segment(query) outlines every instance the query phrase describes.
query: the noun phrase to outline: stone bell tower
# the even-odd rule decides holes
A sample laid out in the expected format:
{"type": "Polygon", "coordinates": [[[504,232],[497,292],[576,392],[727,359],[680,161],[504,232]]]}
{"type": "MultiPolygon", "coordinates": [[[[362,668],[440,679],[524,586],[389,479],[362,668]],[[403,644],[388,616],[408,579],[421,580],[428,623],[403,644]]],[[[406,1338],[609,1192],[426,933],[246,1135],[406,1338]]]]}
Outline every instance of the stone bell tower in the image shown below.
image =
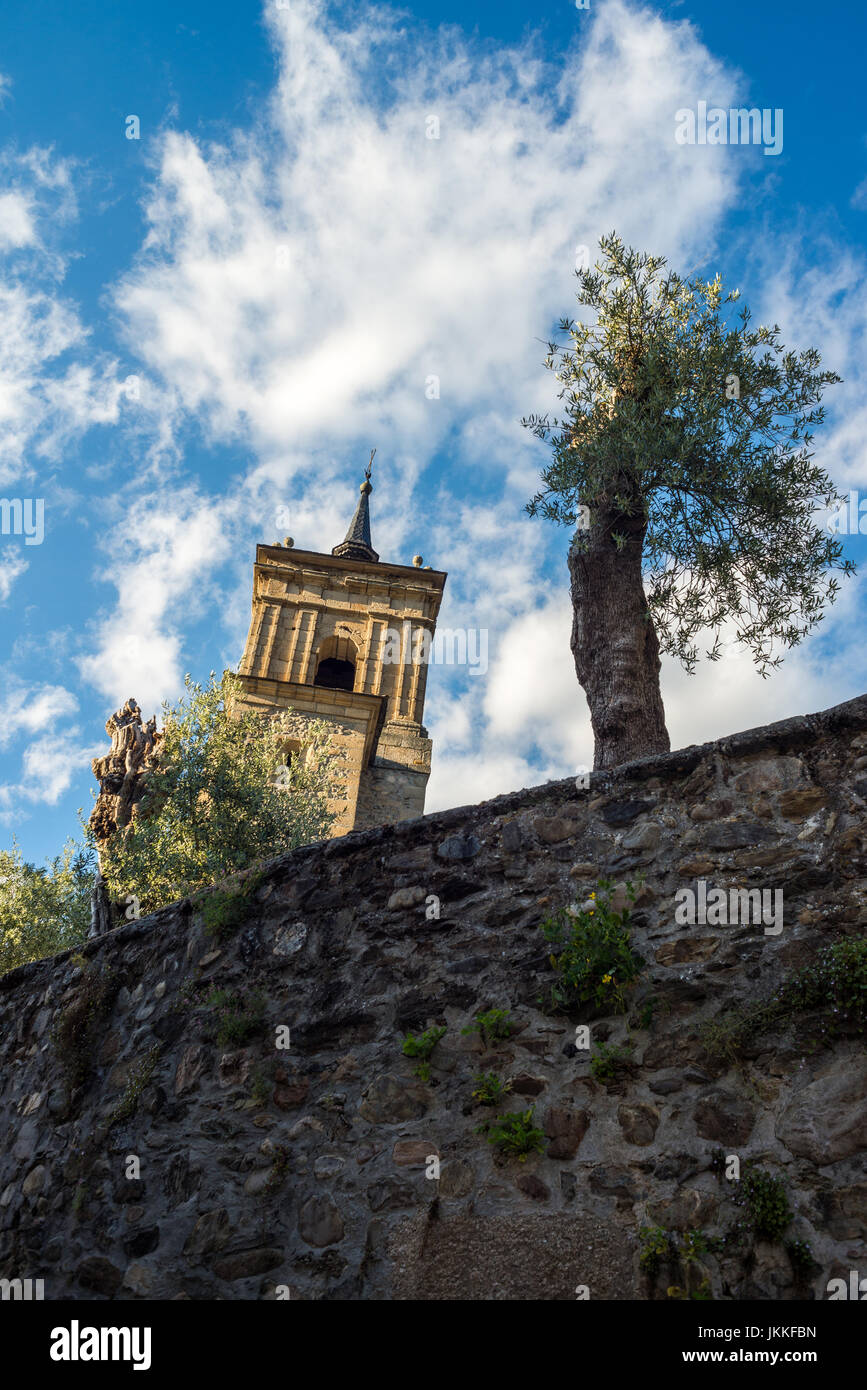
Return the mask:
{"type": "Polygon", "coordinates": [[[292,711],[297,728],[309,717],[331,723],[341,763],[341,794],[330,807],[337,813],[334,835],[422,816],[433,745],[422,722],[428,665],[419,655],[430,649],[447,574],[425,568],[417,555],[411,567],[381,562],[371,543],[369,506],[373,453],[346,538],[328,554],[297,550],[290,538],[283,544],[256,546],[251,625],[238,675],[243,688],[242,704],[261,712],[292,711]]]}

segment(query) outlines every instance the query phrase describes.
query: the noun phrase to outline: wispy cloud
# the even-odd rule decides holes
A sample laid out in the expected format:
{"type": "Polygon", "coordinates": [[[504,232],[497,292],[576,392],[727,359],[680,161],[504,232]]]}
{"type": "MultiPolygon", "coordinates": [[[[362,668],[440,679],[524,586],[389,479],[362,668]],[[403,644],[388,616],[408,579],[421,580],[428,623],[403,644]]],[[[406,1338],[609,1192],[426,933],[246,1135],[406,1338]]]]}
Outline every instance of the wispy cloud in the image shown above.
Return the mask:
{"type": "Polygon", "coordinates": [[[78,701],[72,692],[61,686],[51,685],[29,686],[15,677],[6,676],[0,684],[0,746],[7,744],[23,732],[28,733],[49,729],[51,725],[74,714],[78,708],[78,701]]]}
{"type": "Polygon", "coordinates": [[[80,780],[82,771],[102,748],[83,746],[79,728],[69,722],[78,713],[78,699],[65,687],[46,683],[28,684],[6,668],[0,671],[0,748],[7,748],[23,740],[17,781],[5,783],[0,790],[0,823],[13,826],[26,817],[34,804],[56,805],[74,782],[80,780]]]}
{"type": "Polygon", "coordinates": [[[5,603],[9,598],[16,580],[22,576],[28,568],[28,563],[20,553],[10,552],[0,555],[0,604],[5,603]]]}
{"type": "Polygon", "coordinates": [[[31,742],[23,751],[21,770],[21,784],[11,790],[24,802],[56,805],[74,782],[80,778],[82,766],[88,766],[92,758],[104,752],[104,748],[98,745],[82,746],[79,729],[73,728],[63,736],[47,735],[31,742]]]}
{"type": "Polygon", "coordinates": [[[45,469],[62,461],[65,451],[94,424],[118,421],[122,387],[111,359],[94,351],[77,305],[57,289],[66,272],[69,254],[59,248],[63,229],[75,220],[77,209],[72,166],[49,150],[34,147],[23,153],[0,151],[0,180],[10,186],[0,194],[0,315],[4,324],[0,344],[0,490],[19,483],[29,487],[45,476],[45,469]]]}

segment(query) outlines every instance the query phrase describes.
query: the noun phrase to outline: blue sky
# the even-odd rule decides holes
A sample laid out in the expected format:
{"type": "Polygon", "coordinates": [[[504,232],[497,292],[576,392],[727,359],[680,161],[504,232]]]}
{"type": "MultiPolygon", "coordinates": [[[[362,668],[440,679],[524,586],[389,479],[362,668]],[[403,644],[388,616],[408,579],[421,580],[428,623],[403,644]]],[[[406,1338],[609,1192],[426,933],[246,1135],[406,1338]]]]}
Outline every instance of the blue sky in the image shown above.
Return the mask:
{"type": "MultiPolygon", "coordinates": [[[[545,453],[517,421],[554,403],[541,345],[557,317],[574,311],[574,250],[615,227],[627,241],[740,288],[757,321],[777,321],[788,346],[815,345],[846,383],[831,390],[816,452],[842,491],[865,488],[865,228],[867,224],[867,120],[861,102],[865,21],[862,6],[635,5],[616,0],[534,7],[511,3],[362,8],[312,3],[111,5],[33,1],[3,22],[0,69],[0,497],[45,500],[43,544],[0,534],[0,845],[14,834],[37,863],[77,830],[76,807],[90,808],[90,758],[105,749],[104,719],[132,694],[148,714],[194,676],[237,664],[248,624],[254,544],[291,531],[298,545],[327,551],[343,536],[369,449],[376,445],[373,540],[384,560],[406,563],[416,551],[449,575],[441,624],[489,630],[488,672],[433,668],[425,721],[436,743],[427,809],[459,804],[569,773],[592,758],[589,716],[571,664],[565,532],[523,515],[545,453]],[[679,146],[674,112],[698,104],[783,109],[785,138],[779,157],[754,146],[679,146]],[[128,117],[139,117],[140,139],[127,139],[128,117]],[[432,374],[441,380],[438,400],[424,392],[432,374]]],[[[674,747],[836,702],[865,690],[864,594],[859,572],[818,630],[764,683],[736,647],[691,678],[666,661],[662,688],[674,747]]],[[[865,541],[851,537],[846,552],[861,560],[865,541]]]]}

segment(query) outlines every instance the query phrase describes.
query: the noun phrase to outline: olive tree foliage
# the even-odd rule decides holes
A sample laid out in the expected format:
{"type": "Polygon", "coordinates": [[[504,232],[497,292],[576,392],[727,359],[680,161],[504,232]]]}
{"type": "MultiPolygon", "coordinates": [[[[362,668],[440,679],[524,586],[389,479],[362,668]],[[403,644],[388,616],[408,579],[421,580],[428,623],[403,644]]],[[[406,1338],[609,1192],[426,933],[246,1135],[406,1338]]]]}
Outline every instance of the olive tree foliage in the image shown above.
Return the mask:
{"type": "MultiPolygon", "coordinates": [[[[627,248],[615,233],[600,239],[601,258],[592,270],[578,271],[578,302],[590,313],[587,320],[562,319],[557,328],[566,341],[548,343],[545,364],[559,382],[562,418],[532,415],[521,422],[551,446],[551,460],[542,472],[543,488],[528,505],[528,512],[575,527],[581,509],[632,518],[643,530],[642,568],[649,613],[662,651],[675,656],[690,673],[696,666],[700,633],[713,634],[707,657],[718,660],[725,627],[749,650],[762,676],[782,661],[778,649],[794,647],[819,620],[840,587],[831,570],[854,571],[853,562],[841,559],[842,545],[823,527],[821,513],[840,500],[829,476],[812,460],[812,430],[824,420],[823,388],[842,379],[821,367],[816,348],[794,352],[783,347],[778,326],[753,328],[749,308],[733,309],[740,291],[724,292],[721,279],[681,278],[660,258],[627,248]]],[[[585,527],[573,540],[578,552],[591,550],[590,529],[585,527]]],[[[611,540],[620,549],[625,537],[614,525],[611,540]]]]}
{"type": "Polygon", "coordinates": [[[90,925],[91,895],[95,874],[94,853],[69,840],[60,854],[42,869],[24,861],[19,845],[13,838],[11,850],[0,851],[0,974],[32,961],[78,946],[86,940],[90,925]]]}
{"type": "Polygon", "coordinates": [[[335,818],[326,801],[339,790],[335,775],[335,757],[327,724],[321,721],[305,722],[301,742],[288,714],[272,716],[237,707],[241,686],[228,672],[218,681],[213,672],[207,687],[185,678],[186,694],[175,705],[163,704],[164,731],[158,761],[132,821],[100,844],[101,870],[111,897],[122,902],[134,896],[142,913],[197,892],[224,877],[296,847],[328,836],[335,818]],[[298,751],[287,761],[290,742],[298,751]]]}

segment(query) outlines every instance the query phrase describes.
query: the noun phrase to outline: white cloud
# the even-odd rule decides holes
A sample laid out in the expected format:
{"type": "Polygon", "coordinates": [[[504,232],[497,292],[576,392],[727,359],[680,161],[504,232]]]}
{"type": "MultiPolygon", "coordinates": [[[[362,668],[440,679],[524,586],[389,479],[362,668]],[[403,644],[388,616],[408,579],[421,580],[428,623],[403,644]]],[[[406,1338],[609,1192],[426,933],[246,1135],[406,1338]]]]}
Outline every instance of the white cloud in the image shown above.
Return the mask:
{"type": "Polygon", "coordinates": [[[541,607],[530,610],[512,623],[503,639],[485,690],[484,713],[491,735],[501,741],[508,739],[513,747],[541,741],[559,760],[592,763],[592,736],[585,698],[577,682],[569,642],[572,616],[568,592],[562,592],[541,607]]]}
{"type": "Polygon", "coordinates": [[[64,227],[77,216],[71,167],[51,151],[35,147],[22,154],[0,151],[0,177],[11,185],[0,197],[0,315],[4,324],[0,344],[0,490],[21,479],[26,485],[38,478],[46,462],[59,462],[71,442],[94,424],[117,421],[120,390],[113,362],[91,350],[77,307],[54,288],[66,272],[67,257],[58,248],[64,227]]]}
{"type": "Polygon", "coordinates": [[[381,15],[345,34],[325,23],[317,6],[300,0],[287,11],[267,9],[281,68],[280,87],[259,129],[222,146],[209,146],[186,133],[166,134],[147,211],[150,227],[143,255],[115,292],[130,343],[167,387],[169,408],[195,411],[216,438],[246,437],[261,456],[322,435],[324,421],[331,441],[384,432],[429,455],[456,419],[498,406],[507,390],[517,406],[539,396],[539,338],[572,298],[573,248],[615,225],[649,243],[682,249],[731,201],[738,177],[730,160],[688,160],[673,138],[673,112],[686,91],[735,88],[686,25],[673,26],[615,1],[598,13],[585,53],[567,59],[552,100],[552,75],[526,47],[504,48],[494,57],[472,56],[461,37],[393,39],[393,52],[406,67],[386,110],[375,110],[366,79],[372,41],[381,35],[381,15]],[[425,380],[440,376],[440,401],[425,398],[425,380]],[[439,139],[426,139],[426,118],[432,112],[440,122],[439,139]]]}
{"type": "Polygon", "coordinates": [[[865,598],[865,578],[842,581],[841,592],[810,640],[784,654],[782,665],[764,681],[757,674],[748,652],[736,646],[729,648],[718,663],[702,662],[692,678],[668,658],[663,662],[662,687],[673,748],[710,740],[736,731],[776,721],[793,714],[819,711],[862,693],[867,687],[867,659],[860,636],[865,598]]]}
{"type": "Polygon", "coordinates": [[[113,709],[133,694],[144,710],[157,709],[163,700],[178,694],[185,671],[181,628],[209,609],[213,591],[204,581],[228,560],[228,533],[231,523],[226,501],[216,506],[190,489],[162,498],[159,508],[129,511],[122,498],[112,533],[112,560],[106,577],[114,579],[121,596],[118,606],[94,625],[89,653],[77,661],[83,677],[103,693],[113,709]],[[173,511],[163,505],[170,499],[173,511]]]}
{"type": "Polygon", "coordinates": [[[77,729],[73,728],[66,735],[49,734],[34,741],[24,750],[21,770],[22,780],[20,786],[14,789],[25,801],[55,805],[81,775],[82,766],[87,767],[91,759],[106,752],[102,745],[83,747],[79,742],[77,729]]]}
{"type": "Polygon", "coordinates": [[[0,789],[0,825],[14,825],[27,816],[26,806],[34,804],[56,805],[93,758],[106,750],[102,746],[82,747],[78,728],[67,723],[78,712],[78,701],[74,694],[63,686],[44,683],[29,684],[7,670],[0,672],[0,748],[5,748],[23,735],[30,740],[23,746],[17,782],[4,784],[0,789]]]}
{"type": "Polygon", "coordinates": [[[0,604],[5,603],[10,595],[15,581],[28,570],[28,563],[20,552],[16,553],[15,551],[0,556],[0,604]]]}
{"type": "Polygon", "coordinates": [[[827,388],[824,400],[829,420],[813,444],[817,459],[844,492],[850,487],[867,486],[867,458],[864,446],[867,426],[867,258],[838,244],[830,235],[814,229],[807,256],[802,237],[771,247],[765,238],[755,239],[750,277],[761,290],[755,312],[755,322],[779,323],[784,343],[792,348],[819,347],[823,370],[834,370],[844,380],[827,388]]]}
{"type": "Polygon", "coordinates": [[[37,240],[30,201],[19,192],[10,192],[0,195],[0,251],[8,248],[31,245],[37,240]]]}
{"type": "Polygon", "coordinates": [[[427,794],[425,809],[426,814],[456,806],[468,805],[526,787],[539,785],[555,777],[568,775],[568,769],[561,771],[556,767],[541,770],[514,750],[492,746],[473,753],[472,757],[454,757],[446,747],[435,751],[435,759],[427,794]]]}
{"type": "Polygon", "coordinates": [[[0,746],[8,743],[21,732],[32,733],[46,729],[76,712],[78,708],[78,701],[70,691],[61,686],[49,685],[29,686],[17,679],[7,677],[5,688],[0,695],[0,746]]]}

